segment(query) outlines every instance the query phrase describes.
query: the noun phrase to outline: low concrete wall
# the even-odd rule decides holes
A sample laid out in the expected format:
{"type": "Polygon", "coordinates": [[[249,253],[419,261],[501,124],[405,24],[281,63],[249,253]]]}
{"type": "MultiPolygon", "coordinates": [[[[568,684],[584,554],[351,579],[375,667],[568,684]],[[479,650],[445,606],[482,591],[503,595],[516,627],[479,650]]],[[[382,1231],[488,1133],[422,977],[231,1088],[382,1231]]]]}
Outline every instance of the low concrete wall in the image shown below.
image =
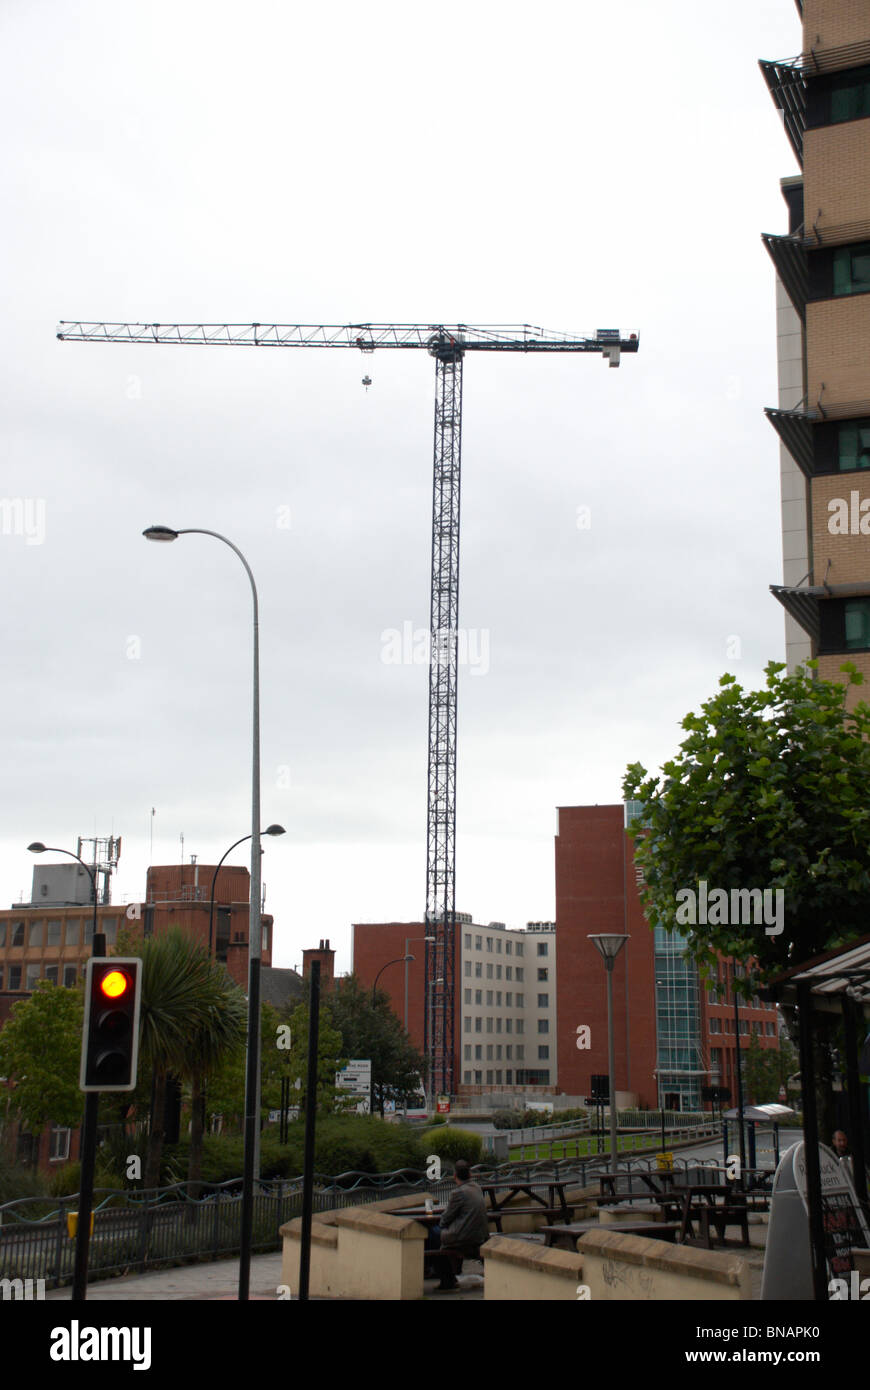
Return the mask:
{"type": "Polygon", "coordinates": [[[557,1249],[545,1249],[539,1245],[502,1236],[494,1236],[480,1249],[485,1264],[484,1301],[573,1301],[577,1299],[577,1287],[582,1281],[583,1259],[579,1254],[557,1249]]]}
{"type": "Polygon", "coordinates": [[[748,1262],[732,1252],[709,1251],[695,1247],[667,1245],[663,1242],[621,1232],[614,1226],[583,1235],[577,1244],[583,1263],[583,1283],[589,1286],[591,1301],[652,1300],[729,1301],[751,1299],[751,1278],[748,1262]]]}
{"type": "MultiPolygon", "coordinates": [[[[424,1227],[412,1218],[396,1217],[371,1205],[323,1213],[313,1222],[309,1286],[310,1296],[389,1301],[421,1299],[423,1292],[423,1245],[426,1233],[424,1227]]],[[[294,1296],[298,1294],[302,1219],[297,1217],[280,1229],[283,1239],[282,1280],[294,1296]]]]}

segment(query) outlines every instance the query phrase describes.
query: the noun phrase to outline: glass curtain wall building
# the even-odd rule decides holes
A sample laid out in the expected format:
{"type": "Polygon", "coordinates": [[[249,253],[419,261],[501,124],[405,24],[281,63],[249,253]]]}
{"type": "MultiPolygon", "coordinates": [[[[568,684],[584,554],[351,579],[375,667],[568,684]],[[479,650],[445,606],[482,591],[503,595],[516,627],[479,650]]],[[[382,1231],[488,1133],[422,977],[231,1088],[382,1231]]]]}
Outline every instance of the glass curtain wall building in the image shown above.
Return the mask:
{"type": "Polygon", "coordinates": [[[702,1109],[701,1088],[706,1082],[707,1070],[702,1046],[699,975],[695,963],[684,956],[685,938],[677,932],[668,932],[658,925],[655,929],[655,963],[657,1054],[657,1076],[660,1106],[666,1109],[697,1110],[702,1109]]]}

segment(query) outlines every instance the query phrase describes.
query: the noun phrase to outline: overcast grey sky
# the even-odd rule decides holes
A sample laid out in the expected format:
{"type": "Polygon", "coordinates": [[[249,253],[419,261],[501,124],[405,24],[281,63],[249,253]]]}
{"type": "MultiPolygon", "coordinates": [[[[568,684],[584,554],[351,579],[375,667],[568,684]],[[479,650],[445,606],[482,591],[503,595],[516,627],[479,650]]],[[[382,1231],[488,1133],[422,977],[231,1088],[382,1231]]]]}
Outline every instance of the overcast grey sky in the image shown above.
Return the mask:
{"type": "Polygon", "coordinates": [[[391,663],[390,635],[428,627],[433,362],[423,353],[116,346],[57,342],[56,320],[531,323],[585,335],[605,326],[641,334],[641,351],[613,372],[597,357],[468,356],[465,368],[460,623],[470,640],[459,692],[457,909],[514,926],[553,915],[555,806],[618,802],[627,762],[657,766],[676,749],[682,716],[712,694],[723,670],[757,686],[766,660],[783,658],[783,615],[766,587],[781,577],[778,446],[761,408],[776,403],[774,275],[759,233],[786,229],[778,178],[798,172],[756,61],[795,55],[802,39],[791,0],[492,3],[194,3],[7,0],[0,13],[4,173],[2,497],[28,502],[29,535],[10,521],[0,536],[3,647],[0,902],[29,896],[32,838],[74,849],[77,835],[122,835],[115,901],[141,899],[154,817],[154,863],[178,862],[181,848],[213,863],[250,825],[250,594],[243,570],[226,546],[194,535],[162,548],[140,538],[149,523],[223,531],[247,554],[261,593],[262,822],[281,821],[289,834],[267,844],[263,873],[279,965],[297,964],[302,947],[328,935],[347,969],[353,920],[419,919],[425,904],[427,667],[418,660],[391,663]]]}

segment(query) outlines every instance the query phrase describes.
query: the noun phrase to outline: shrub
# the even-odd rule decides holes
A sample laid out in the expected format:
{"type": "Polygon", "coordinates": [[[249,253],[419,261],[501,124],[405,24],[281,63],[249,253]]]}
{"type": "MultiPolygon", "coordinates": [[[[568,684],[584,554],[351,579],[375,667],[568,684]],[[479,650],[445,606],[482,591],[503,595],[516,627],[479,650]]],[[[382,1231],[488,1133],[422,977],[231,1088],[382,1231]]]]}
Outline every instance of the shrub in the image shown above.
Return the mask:
{"type": "Polygon", "coordinates": [[[449,1126],[441,1129],[431,1129],[425,1132],[423,1142],[427,1151],[454,1162],[458,1159],[464,1159],[473,1165],[482,1162],[483,1144],[481,1136],[473,1132],[449,1126]]]}
{"type": "Polygon", "coordinates": [[[494,1112],[492,1118],[492,1122],[495,1128],[499,1130],[504,1130],[518,1128],[522,1126],[523,1116],[524,1112],[517,1109],[512,1110],[499,1110],[494,1112]]]}

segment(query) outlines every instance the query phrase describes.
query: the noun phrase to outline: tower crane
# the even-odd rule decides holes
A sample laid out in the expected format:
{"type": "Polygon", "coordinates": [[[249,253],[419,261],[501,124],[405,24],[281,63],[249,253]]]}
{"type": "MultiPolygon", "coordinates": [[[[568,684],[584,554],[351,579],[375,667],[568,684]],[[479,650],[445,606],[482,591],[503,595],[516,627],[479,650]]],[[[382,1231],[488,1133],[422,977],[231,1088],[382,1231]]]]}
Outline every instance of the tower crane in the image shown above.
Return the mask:
{"type": "Polygon", "coordinates": [[[424,1053],[429,1058],[431,1092],[453,1093],[455,993],[455,860],[460,484],[463,359],[468,352],[601,353],[612,368],[619,365],[621,353],[638,351],[638,335],[622,336],[618,330],[598,330],[593,338],[528,326],[495,326],[396,324],[316,325],[200,323],[168,324],[61,321],[56,336],[63,341],[251,347],[354,348],[366,354],[382,349],[415,349],[427,352],[435,361],[434,462],[431,569],[426,884],[426,943],[424,1013],[424,1053]]]}

